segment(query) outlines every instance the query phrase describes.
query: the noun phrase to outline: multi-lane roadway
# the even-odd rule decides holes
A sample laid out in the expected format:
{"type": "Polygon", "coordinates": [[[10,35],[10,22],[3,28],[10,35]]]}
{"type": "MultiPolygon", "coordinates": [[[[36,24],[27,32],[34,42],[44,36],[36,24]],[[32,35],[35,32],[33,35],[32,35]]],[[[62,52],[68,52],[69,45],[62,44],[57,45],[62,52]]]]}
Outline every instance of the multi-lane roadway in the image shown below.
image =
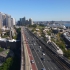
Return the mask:
{"type": "Polygon", "coordinates": [[[38,70],[44,69],[49,70],[63,70],[58,66],[57,66],[55,62],[47,55],[43,49],[41,44],[37,41],[37,39],[30,34],[27,29],[24,29],[24,31],[26,38],[27,41],[30,49],[31,49],[32,54],[34,58],[34,61],[36,65],[38,70]],[[43,58],[43,59],[42,60],[42,58],[43,58]]]}

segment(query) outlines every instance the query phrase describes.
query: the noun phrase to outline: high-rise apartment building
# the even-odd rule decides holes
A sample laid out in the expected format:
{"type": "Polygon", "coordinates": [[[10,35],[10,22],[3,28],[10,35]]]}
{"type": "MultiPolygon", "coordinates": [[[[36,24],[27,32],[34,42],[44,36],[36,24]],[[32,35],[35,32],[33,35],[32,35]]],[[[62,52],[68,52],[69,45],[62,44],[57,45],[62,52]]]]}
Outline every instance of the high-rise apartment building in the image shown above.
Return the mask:
{"type": "Polygon", "coordinates": [[[11,18],[11,24],[12,28],[14,24],[15,26],[15,22],[16,23],[14,18],[11,18]]]}
{"type": "Polygon", "coordinates": [[[6,26],[10,28],[11,26],[11,16],[6,14],[6,26]]]}
{"type": "Polygon", "coordinates": [[[3,24],[2,13],[0,11],[0,29],[1,29],[3,24]]]}
{"type": "Polygon", "coordinates": [[[16,20],[13,18],[12,17],[13,21],[13,25],[16,25],[16,20]]]}
{"type": "Polygon", "coordinates": [[[25,16],[23,19],[22,17],[22,25],[25,25],[26,20],[25,16]]]}
{"type": "Polygon", "coordinates": [[[0,28],[1,30],[2,26],[11,27],[14,25],[16,24],[14,23],[16,23],[14,18],[11,18],[11,16],[7,14],[5,14],[1,12],[0,13],[0,28]]]}
{"type": "Polygon", "coordinates": [[[20,18],[20,19],[17,24],[18,25],[23,26],[26,25],[24,26],[31,24],[29,25],[33,25],[34,24],[31,18],[28,20],[26,20],[25,16],[24,18],[20,18]]]}
{"type": "Polygon", "coordinates": [[[11,27],[13,27],[13,18],[11,18],[11,27]]]}
{"type": "Polygon", "coordinates": [[[20,18],[20,25],[25,25],[26,21],[26,20],[25,16],[24,18],[20,18]]]}
{"type": "Polygon", "coordinates": [[[2,13],[2,14],[3,26],[7,25],[6,24],[6,14],[2,13]]]}
{"type": "Polygon", "coordinates": [[[29,20],[29,24],[33,25],[33,22],[31,18],[29,20]]]}

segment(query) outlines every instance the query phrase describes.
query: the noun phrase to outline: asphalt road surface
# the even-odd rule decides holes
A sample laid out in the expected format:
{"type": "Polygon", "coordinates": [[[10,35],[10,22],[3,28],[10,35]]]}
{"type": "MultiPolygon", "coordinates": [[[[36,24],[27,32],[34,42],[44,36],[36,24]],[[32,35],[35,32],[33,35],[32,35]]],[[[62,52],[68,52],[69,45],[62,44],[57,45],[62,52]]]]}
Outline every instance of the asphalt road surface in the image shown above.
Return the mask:
{"type": "Polygon", "coordinates": [[[42,70],[40,69],[45,68],[47,70],[61,70],[56,64],[45,52],[42,47],[37,41],[37,39],[30,34],[25,28],[24,31],[24,32],[27,40],[25,41],[27,41],[33,55],[34,59],[35,62],[38,69],[38,70],[42,70]],[[43,58],[44,58],[44,60],[40,59],[43,58]],[[46,55],[43,55],[44,54],[46,55]]]}

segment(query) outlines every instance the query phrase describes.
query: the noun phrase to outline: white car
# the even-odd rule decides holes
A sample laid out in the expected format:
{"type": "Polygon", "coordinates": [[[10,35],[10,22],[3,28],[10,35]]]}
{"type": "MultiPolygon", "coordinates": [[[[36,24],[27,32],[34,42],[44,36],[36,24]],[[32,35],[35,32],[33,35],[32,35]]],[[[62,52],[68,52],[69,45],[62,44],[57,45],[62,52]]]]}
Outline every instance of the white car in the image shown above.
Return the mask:
{"type": "Polygon", "coordinates": [[[38,47],[41,48],[41,46],[38,47]]]}
{"type": "Polygon", "coordinates": [[[36,45],[36,43],[33,44],[36,45]]]}
{"type": "Polygon", "coordinates": [[[45,55],[45,53],[41,54],[44,55],[45,55]]]}
{"type": "Polygon", "coordinates": [[[34,60],[31,60],[31,63],[34,63],[34,60]]]}

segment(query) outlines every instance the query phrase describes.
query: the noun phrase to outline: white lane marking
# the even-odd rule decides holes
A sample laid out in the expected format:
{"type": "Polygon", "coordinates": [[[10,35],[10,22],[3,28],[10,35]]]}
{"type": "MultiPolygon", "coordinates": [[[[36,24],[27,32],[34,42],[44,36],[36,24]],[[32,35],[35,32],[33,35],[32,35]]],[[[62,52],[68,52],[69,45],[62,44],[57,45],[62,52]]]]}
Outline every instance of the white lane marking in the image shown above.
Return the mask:
{"type": "MultiPolygon", "coordinates": [[[[43,67],[45,68],[43,64],[36,51],[34,48],[35,51],[43,67]]],[[[29,48],[30,49],[30,48],[29,48]]],[[[30,51],[31,51],[31,50],[30,51]]],[[[32,53],[32,52],[31,53],[32,53]]]]}
{"type": "Polygon", "coordinates": [[[41,63],[44,68],[45,68],[45,67],[42,62],[40,58],[39,57],[39,56],[36,51],[35,49],[34,49],[41,63]]]}
{"type": "MultiPolygon", "coordinates": [[[[49,59],[49,56],[45,55],[46,59],[48,57],[49,59]]],[[[55,68],[51,67],[52,69],[53,70],[55,68]]],[[[50,63],[49,65],[51,66],[50,63]]],[[[47,62],[49,62],[48,60],[47,62]]],[[[57,69],[57,68],[56,67],[56,69],[57,69]]]]}
{"type": "Polygon", "coordinates": [[[53,70],[53,67],[51,67],[52,69],[53,70]]]}
{"type": "Polygon", "coordinates": [[[47,69],[50,70],[50,68],[47,69]]]}
{"type": "MultiPolygon", "coordinates": [[[[50,70],[52,69],[53,70],[55,69],[52,67],[51,68],[50,70]]],[[[44,56],[47,57],[47,55],[44,56]]],[[[48,60],[47,62],[49,62],[48,60]]],[[[40,48],[40,50],[41,50],[41,49],[40,48]]],[[[45,64],[45,61],[44,62],[45,64]]],[[[50,64],[49,63],[49,65],[50,65],[50,64]]],[[[57,69],[57,68],[56,67],[56,69],[57,69]]]]}
{"type": "Polygon", "coordinates": [[[57,69],[57,67],[54,68],[57,69]]]}
{"type": "MultiPolygon", "coordinates": [[[[35,62],[33,55],[30,48],[29,49],[32,55],[34,62],[35,62]]],[[[35,64],[37,70],[38,70],[36,63],[35,64]]],[[[30,46],[29,43],[28,46],[30,46]]]]}

